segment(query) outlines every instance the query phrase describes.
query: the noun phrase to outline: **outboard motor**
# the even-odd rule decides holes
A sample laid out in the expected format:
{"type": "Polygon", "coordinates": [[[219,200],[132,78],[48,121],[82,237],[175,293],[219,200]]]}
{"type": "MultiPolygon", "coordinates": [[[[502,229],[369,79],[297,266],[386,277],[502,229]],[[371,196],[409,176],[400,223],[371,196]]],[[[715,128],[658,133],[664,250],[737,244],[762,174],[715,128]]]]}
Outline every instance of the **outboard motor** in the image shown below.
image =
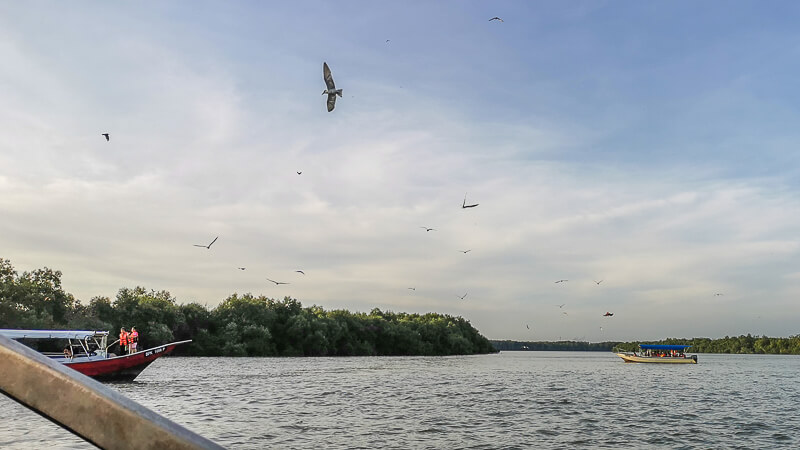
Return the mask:
{"type": "Polygon", "coordinates": [[[697,363],[697,355],[692,355],[691,358],[695,361],[693,362],[697,363]]]}

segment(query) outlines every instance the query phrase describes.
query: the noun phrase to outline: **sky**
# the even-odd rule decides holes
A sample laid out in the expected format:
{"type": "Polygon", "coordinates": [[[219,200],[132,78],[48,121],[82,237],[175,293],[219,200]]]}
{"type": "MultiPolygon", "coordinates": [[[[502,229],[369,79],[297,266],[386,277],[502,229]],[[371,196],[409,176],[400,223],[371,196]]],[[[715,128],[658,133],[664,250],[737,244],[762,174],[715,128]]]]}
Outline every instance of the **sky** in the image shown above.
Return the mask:
{"type": "Polygon", "coordinates": [[[0,2],[0,254],[20,272],[46,267],[62,271],[63,288],[85,303],[95,296],[114,298],[121,287],[167,290],[181,303],[197,302],[212,308],[233,293],[297,298],[303,305],[355,311],[435,312],[465,317],[488,339],[607,341],[749,334],[795,336],[800,315],[800,126],[800,27],[800,3],[782,1],[635,2],[578,1],[256,2],[256,1],[0,2]],[[321,63],[327,62],[342,93],[333,112],[327,111],[321,63]]]}

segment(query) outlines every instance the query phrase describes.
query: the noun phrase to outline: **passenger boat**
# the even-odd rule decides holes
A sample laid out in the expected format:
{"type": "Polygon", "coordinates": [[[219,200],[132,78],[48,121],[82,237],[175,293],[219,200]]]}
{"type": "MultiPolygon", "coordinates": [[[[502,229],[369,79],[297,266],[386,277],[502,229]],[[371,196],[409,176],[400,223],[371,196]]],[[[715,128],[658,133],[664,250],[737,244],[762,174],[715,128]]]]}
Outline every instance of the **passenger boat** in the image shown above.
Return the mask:
{"type": "Polygon", "coordinates": [[[617,352],[616,354],[627,363],[653,363],[676,364],[697,364],[697,355],[690,356],[685,354],[686,349],[690,348],[690,345],[639,344],[639,352],[617,352]]]}
{"type": "Polygon", "coordinates": [[[43,352],[43,354],[60,363],[83,374],[102,381],[118,380],[123,381],[132,381],[149,365],[156,359],[173,351],[177,345],[191,342],[191,340],[175,342],[143,350],[130,354],[117,356],[107,350],[119,341],[107,345],[109,331],[37,330],[0,329],[0,334],[8,338],[18,340],[46,340],[62,339],[68,342],[63,353],[51,353],[43,352]]]}

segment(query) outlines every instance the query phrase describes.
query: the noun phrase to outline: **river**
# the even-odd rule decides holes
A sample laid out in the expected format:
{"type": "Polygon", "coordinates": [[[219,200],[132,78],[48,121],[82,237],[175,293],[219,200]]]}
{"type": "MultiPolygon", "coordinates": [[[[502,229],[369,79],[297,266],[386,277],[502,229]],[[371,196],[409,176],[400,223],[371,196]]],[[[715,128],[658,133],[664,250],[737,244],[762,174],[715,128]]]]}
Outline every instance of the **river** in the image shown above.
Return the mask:
{"type": "MultiPolygon", "coordinates": [[[[611,353],[579,352],[505,352],[494,355],[449,357],[258,358],[196,358],[168,357],[157,360],[132,383],[109,384],[119,392],[229,449],[297,448],[375,449],[380,448],[502,449],[551,448],[800,448],[800,356],[735,355],[699,355],[698,365],[626,364],[611,353]]],[[[0,449],[73,449],[94,448],[7,398],[0,395],[0,449]]]]}

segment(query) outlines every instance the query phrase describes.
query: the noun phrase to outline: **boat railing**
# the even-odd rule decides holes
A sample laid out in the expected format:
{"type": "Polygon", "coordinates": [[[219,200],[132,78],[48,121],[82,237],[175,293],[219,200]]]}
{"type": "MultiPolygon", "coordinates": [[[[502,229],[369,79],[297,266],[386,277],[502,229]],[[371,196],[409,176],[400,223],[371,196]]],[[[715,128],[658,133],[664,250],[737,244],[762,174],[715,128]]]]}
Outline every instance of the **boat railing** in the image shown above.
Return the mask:
{"type": "Polygon", "coordinates": [[[636,352],[631,350],[624,349],[620,347],[616,346],[615,345],[612,349],[613,354],[614,353],[631,354],[631,355],[636,354],[636,352]]]}
{"type": "Polygon", "coordinates": [[[28,347],[0,334],[0,392],[98,447],[105,449],[147,449],[151,448],[178,449],[223,449],[219,445],[179,425],[92,379],[48,358],[28,347]]]}
{"type": "Polygon", "coordinates": [[[116,344],[120,342],[120,339],[118,339],[106,346],[104,350],[106,355],[109,355],[109,349],[116,344]]]}

